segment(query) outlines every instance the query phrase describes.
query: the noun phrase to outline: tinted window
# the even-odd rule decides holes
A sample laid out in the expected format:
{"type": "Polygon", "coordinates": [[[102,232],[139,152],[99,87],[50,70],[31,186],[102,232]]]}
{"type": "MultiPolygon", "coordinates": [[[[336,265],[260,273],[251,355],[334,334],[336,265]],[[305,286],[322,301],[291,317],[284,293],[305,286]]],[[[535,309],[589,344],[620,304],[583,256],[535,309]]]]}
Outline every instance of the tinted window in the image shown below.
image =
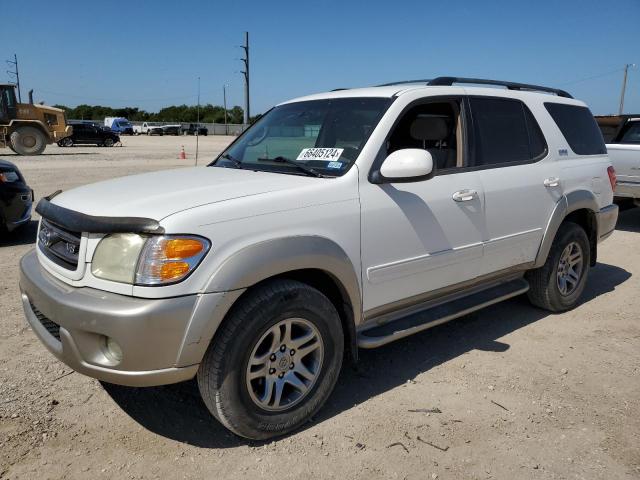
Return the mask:
{"type": "Polygon", "coordinates": [[[640,144],[640,121],[634,121],[630,122],[626,125],[621,133],[619,143],[627,143],[640,144]]]}
{"type": "Polygon", "coordinates": [[[475,165],[496,165],[508,163],[533,161],[546,152],[546,143],[538,125],[528,108],[521,101],[508,99],[473,97],[470,99],[472,111],[475,149],[475,165]]]}
{"type": "Polygon", "coordinates": [[[593,116],[588,108],[581,106],[570,105],[554,103],[545,103],[546,108],[561,131],[573,152],[580,155],[593,155],[607,153],[602,134],[593,116]]]}

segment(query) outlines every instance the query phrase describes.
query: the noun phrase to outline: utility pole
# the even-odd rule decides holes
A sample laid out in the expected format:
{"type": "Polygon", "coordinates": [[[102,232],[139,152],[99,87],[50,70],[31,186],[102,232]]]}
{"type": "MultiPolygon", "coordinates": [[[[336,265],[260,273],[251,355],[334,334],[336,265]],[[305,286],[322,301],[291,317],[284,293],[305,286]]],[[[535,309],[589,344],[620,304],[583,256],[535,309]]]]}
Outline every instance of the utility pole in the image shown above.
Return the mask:
{"type": "Polygon", "coordinates": [[[7,74],[15,76],[16,80],[16,84],[18,93],[18,102],[21,103],[21,95],[19,75],[17,55],[15,53],[14,56],[14,61],[8,60],[5,62],[9,65],[13,65],[13,66],[15,70],[7,70],[7,74]]]}
{"type": "Polygon", "coordinates": [[[195,133],[196,137],[196,144],[195,165],[197,166],[198,161],[199,141],[199,132],[200,124],[199,126],[200,118],[200,77],[198,77],[198,81],[197,104],[197,121],[195,133]]]}
{"type": "Polygon", "coordinates": [[[226,89],[227,85],[223,83],[223,95],[224,115],[225,129],[225,133],[227,136],[229,135],[228,126],[227,108],[226,95],[226,89]]]}
{"type": "Polygon", "coordinates": [[[245,32],[245,44],[240,48],[244,48],[245,57],[241,59],[244,63],[246,69],[242,72],[245,78],[245,98],[244,121],[245,125],[249,124],[250,112],[250,81],[249,54],[249,32],[245,32]]]}
{"type": "Polygon", "coordinates": [[[628,75],[628,71],[629,67],[633,67],[632,68],[636,66],[635,64],[626,64],[624,70],[624,72],[622,88],[620,100],[619,111],[619,115],[623,115],[625,93],[628,75]]]}

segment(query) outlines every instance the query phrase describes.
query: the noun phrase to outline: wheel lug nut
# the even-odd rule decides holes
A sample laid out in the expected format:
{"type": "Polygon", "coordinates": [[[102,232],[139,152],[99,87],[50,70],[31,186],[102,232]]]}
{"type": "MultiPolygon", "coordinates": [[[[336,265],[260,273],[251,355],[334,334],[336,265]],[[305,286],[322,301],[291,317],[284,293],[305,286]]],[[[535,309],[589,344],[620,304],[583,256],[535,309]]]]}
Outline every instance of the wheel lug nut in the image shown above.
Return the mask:
{"type": "Polygon", "coordinates": [[[278,376],[280,379],[284,377],[284,373],[280,373],[278,376]]]}
{"type": "Polygon", "coordinates": [[[284,345],[283,344],[280,348],[280,351],[283,352],[286,350],[286,346],[284,345]]]}
{"type": "Polygon", "coordinates": [[[275,354],[271,354],[270,359],[271,361],[275,361],[276,360],[276,356],[275,354]]]}
{"type": "Polygon", "coordinates": [[[274,368],[270,368],[269,370],[269,374],[273,374],[275,373],[275,369],[274,368]]]}
{"type": "Polygon", "coordinates": [[[293,369],[294,367],[294,363],[291,363],[290,365],[290,369],[293,369]]]}
{"type": "Polygon", "coordinates": [[[290,354],[292,357],[295,353],[295,350],[293,349],[290,350],[290,354]]]}

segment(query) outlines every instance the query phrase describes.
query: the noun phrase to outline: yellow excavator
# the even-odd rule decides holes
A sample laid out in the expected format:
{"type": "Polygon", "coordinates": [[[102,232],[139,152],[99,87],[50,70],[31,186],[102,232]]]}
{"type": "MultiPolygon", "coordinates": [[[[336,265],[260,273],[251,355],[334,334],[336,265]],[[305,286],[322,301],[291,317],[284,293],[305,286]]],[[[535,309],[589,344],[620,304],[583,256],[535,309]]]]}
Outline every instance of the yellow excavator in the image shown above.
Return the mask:
{"type": "Polygon", "coordinates": [[[14,84],[0,84],[0,148],[9,148],[19,155],[38,155],[42,153],[47,145],[56,142],[72,134],[72,127],[67,125],[63,110],[56,108],[33,103],[33,91],[29,91],[29,104],[17,103],[14,84]]]}

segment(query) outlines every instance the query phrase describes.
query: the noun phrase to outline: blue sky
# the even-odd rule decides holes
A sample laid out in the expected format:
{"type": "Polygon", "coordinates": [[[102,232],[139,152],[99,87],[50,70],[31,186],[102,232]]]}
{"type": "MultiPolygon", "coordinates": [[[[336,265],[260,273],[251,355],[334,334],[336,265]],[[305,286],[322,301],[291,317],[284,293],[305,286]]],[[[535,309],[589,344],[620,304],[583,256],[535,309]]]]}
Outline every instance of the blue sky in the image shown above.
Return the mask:
{"type": "MultiPolygon", "coordinates": [[[[250,31],[252,52],[252,115],[288,98],[339,87],[372,85],[396,80],[451,75],[502,79],[561,87],[587,102],[597,114],[617,112],[624,63],[638,63],[630,73],[624,110],[640,113],[640,0],[624,0],[615,2],[589,1],[402,1],[288,1],[130,1],[92,2],[23,0],[19,2],[2,2],[2,24],[0,28],[0,60],[18,53],[24,96],[29,88],[36,89],[36,100],[73,106],[80,103],[140,107],[152,111],[171,104],[196,104],[197,76],[201,77],[202,103],[222,104],[222,84],[228,83],[228,105],[243,105],[241,50],[244,30],[250,31]]],[[[9,77],[0,69],[0,82],[9,77]]]]}

